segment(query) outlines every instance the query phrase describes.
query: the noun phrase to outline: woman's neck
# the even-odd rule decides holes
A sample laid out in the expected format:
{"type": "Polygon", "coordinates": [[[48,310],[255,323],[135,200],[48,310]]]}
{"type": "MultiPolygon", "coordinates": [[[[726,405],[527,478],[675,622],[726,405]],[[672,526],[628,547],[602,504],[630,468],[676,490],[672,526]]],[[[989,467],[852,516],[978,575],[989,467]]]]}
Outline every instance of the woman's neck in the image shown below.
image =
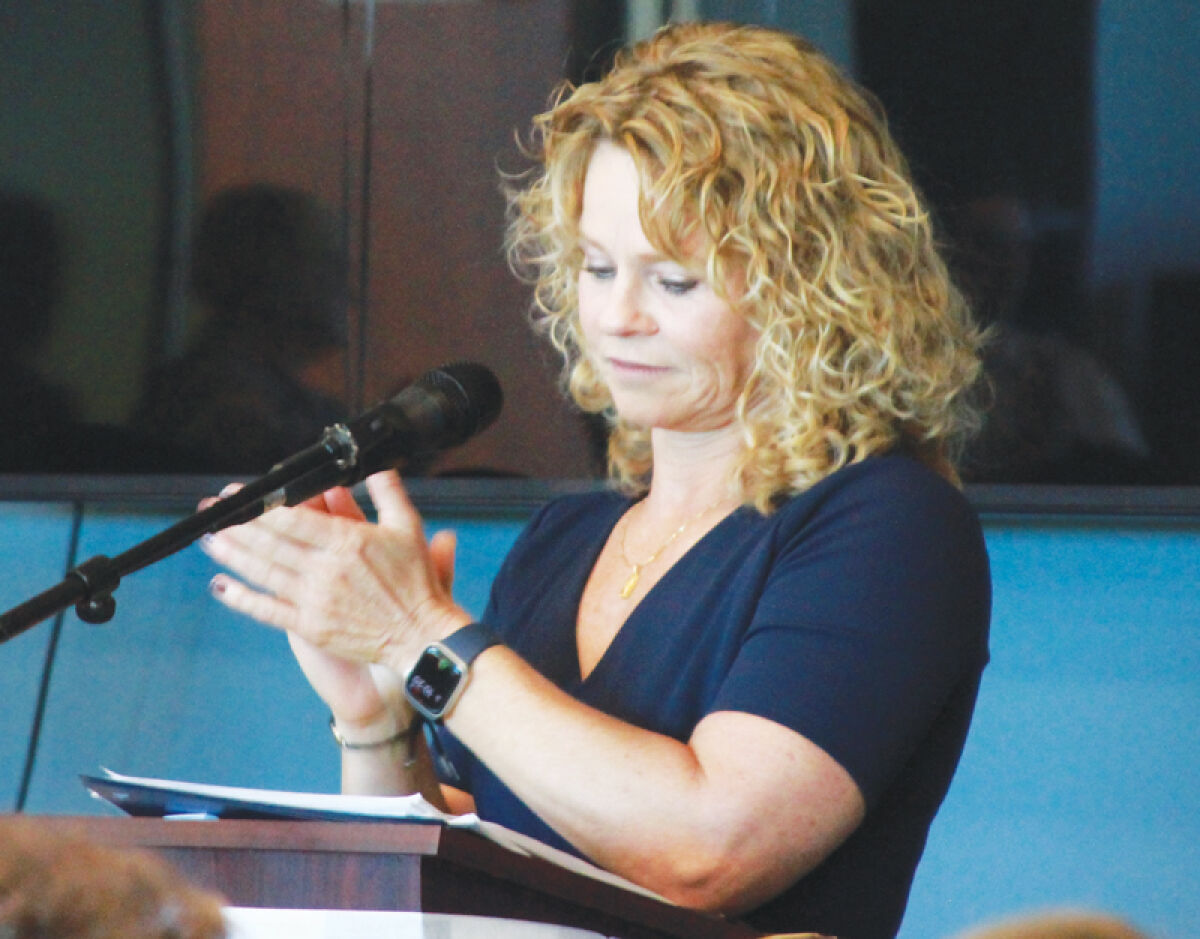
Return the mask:
{"type": "Polygon", "coordinates": [[[656,429],[652,431],[653,465],[651,486],[646,498],[646,508],[656,515],[675,516],[696,512],[696,506],[728,502],[730,509],[741,500],[733,484],[733,475],[743,447],[740,435],[734,426],[708,432],[684,433],[656,429]]]}

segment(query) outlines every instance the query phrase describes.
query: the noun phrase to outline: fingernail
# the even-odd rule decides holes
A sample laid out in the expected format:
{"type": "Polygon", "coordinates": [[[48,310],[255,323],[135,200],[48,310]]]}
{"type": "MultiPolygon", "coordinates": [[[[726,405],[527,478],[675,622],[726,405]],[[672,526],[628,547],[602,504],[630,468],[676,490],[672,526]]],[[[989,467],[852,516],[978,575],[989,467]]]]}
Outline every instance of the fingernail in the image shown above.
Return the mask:
{"type": "Polygon", "coordinates": [[[223,595],[226,591],[227,587],[226,583],[220,578],[215,578],[210,581],[209,588],[210,591],[214,596],[219,597],[223,595]]]}

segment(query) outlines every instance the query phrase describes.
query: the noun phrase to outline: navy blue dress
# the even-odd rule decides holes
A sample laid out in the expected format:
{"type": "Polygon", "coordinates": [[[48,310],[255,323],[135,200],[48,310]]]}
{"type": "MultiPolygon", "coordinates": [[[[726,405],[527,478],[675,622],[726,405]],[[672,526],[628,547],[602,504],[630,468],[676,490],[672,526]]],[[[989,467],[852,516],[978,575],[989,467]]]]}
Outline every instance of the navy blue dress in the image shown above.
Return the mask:
{"type": "MultiPolygon", "coordinates": [[[[894,936],[930,824],[958,763],[985,663],[991,599],[986,551],[977,517],[961,493],[927,468],[903,455],[888,455],[843,468],[765,517],[746,507],[736,511],[710,531],[662,577],[629,617],[594,670],[581,680],[575,641],[577,610],[587,578],[614,525],[631,501],[609,492],[564,497],[540,509],[516,543],[496,579],[484,619],[531,665],[574,698],[638,726],[685,741],[705,714],[726,709],[755,714],[789,727],[821,747],[850,773],[865,797],[867,813],[858,830],[819,867],[743,919],[764,932],[813,931],[853,939],[894,936]]],[[[459,777],[454,783],[472,793],[480,816],[578,854],[444,730],[442,744],[459,777]]]]}

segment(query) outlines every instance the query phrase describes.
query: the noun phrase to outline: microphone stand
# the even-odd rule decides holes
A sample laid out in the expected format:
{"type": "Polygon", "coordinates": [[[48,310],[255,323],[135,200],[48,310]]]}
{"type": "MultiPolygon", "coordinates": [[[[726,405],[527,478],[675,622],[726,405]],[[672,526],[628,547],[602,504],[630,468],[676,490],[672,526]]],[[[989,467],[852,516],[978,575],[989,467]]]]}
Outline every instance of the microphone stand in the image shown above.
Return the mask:
{"type": "Polygon", "coordinates": [[[0,615],[0,645],[73,604],[80,619],[91,624],[104,624],[112,618],[117,607],[113,594],[122,578],[182,550],[203,535],[254,519],[273,507],[293,504],[351,478],[351,472],[358,461],[358,446],[346,425],[336,424],[326,429],[320,442],[300,452],[241,489],[115,557],[96,556],[73,568],[59,584],[0,615]]]}

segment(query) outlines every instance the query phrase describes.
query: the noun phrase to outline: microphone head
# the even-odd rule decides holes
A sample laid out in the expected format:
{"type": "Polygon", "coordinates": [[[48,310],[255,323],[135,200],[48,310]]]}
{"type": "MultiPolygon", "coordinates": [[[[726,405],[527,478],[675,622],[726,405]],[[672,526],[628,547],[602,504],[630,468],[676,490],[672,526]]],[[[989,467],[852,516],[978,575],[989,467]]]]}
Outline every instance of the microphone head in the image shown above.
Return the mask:
{"type": "Polygon", "coordinates": [[[425,460],[441,450],[460,445],[489,426],[499,414],[503,399],[498,380],[487,367],[473,363],[456,363],[429,371],[389,400],[384,401],[344,427],[351,444],[349,448],[335,435],[342,465],[349,470],[338,478],[338,484],[352,484],[379,470],[400,465],[404,461],[425,460]]]}
{"type": "Polygon", "coordinates": [[[451,447],[462,443],[489,427],[499,415],[503,402],[503,394],[496,376],[486,367],[478,363],[462,362],[445,365],[425,373],[415,384],[442,402],[441,414],[444,423],[438,446],[451,447]]]}
{"type": "Polygon", "coordinates": [[[488,427],[497,417],[504,401],[498,380],[490,370],[479,364],[463,362],[431,370],[389,400],[383,401],[354,420],[327,428],[320,442],[275,469],[297,468],[297,459],[307,466],[313,455],[319,453],[325,460],[283,484],[284,499],[277,504],[294,505],[335,485],[351,485],[378,471],[395,467],[407,460],[426,459],[442,449],[457,446],[488,427]]]}

